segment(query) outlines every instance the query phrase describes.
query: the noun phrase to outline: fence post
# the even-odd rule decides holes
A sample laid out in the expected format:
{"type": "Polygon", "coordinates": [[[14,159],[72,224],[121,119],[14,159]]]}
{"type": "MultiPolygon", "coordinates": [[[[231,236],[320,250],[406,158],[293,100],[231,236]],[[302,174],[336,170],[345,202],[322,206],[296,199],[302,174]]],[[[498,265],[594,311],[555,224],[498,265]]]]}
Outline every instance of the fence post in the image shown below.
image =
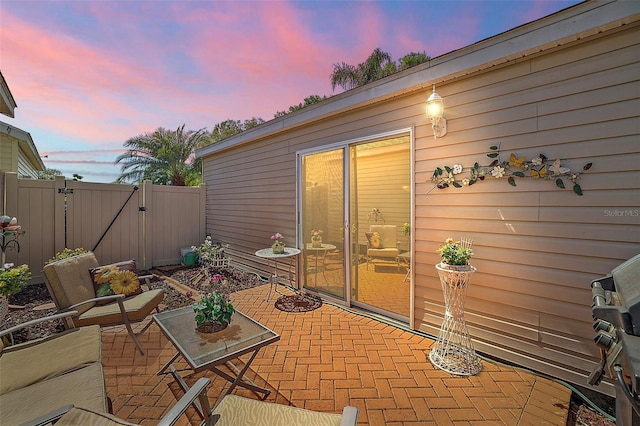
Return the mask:
{"type": "Polygon", "coordinates": [[[206,184],[203,183],[199,185],[200,195],[200,199],[199,216],[200,220],[199,227],[199,235],[203,238],[207,234],[206,223],[206,184]]]}
{"type": "Polygon", "coordinates": [[[54,254],[63,250],[66,246],[66,181],[64,176],[55,176],[54,179],[54,245],[54,254]]]}
{"type": "Polygon", "coordinates": [[[152,239],[153,235],[151,216],[154,213],[148,208],[153,205],[153,186],[151,181],[145,180],[142,184],[141,204],[139,207],[138,224],[139,222],[139,253],[140,265],[137,265],[139,269],[145,270],[153,267],[153,243],[152,239]]]}

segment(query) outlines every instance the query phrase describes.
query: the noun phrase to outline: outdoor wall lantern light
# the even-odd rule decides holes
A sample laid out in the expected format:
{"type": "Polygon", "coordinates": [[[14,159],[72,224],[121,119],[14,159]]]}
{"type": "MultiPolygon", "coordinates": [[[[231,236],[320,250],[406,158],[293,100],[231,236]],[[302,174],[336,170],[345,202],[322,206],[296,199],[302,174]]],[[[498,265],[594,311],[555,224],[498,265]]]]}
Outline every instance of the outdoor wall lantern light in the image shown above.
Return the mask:
{"type": "Polygon", "coordinates": [[[443,116],[444,108],[444,103],[442,97],[437,94],[435,90],[435,85],[433,85],[433,91],[426,102],[426,114],[432,124],[434,138],[442,137],[447,134],[447,127],[446,120],[443,116]]]}

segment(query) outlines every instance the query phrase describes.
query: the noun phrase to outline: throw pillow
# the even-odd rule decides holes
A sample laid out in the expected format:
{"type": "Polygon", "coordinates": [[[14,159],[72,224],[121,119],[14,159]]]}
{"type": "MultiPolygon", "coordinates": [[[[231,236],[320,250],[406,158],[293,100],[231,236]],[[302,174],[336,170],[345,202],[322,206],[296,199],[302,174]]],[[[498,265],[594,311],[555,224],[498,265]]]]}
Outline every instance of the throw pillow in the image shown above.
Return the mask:
{"type": "Polygon", "coordinates": [[[367,238],[369,244],[369,248],[380,249],[384,248],[381,242],[381,238],[379,233],[377,232],[366,232],[365,234],[367,238]]]}
{"type": "MultiPolygon", "coordinates": [[[[93,281],[96,297],[107,296],[117,294],[123,294],[126,296],[136,295],[142,293],[140,282],[136,273],[137,270],[135,260],[131,260],[89,269],[93,281]]],[[[111,302],[98,302],[99,305],[111,302]]]]}

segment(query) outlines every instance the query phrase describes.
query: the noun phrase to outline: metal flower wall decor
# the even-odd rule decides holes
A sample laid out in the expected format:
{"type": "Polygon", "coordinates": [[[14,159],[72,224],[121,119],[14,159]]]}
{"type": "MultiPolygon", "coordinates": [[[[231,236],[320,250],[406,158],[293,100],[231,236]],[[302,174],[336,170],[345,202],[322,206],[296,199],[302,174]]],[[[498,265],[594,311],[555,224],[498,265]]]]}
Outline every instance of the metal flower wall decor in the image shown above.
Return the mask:
{"type": "Polygon", "coordinates": [[[487,156],[493,160],[489,165],[481,166],[477,161],[471,168],[466,168],[459,164],[451,166],[445,166],[436,168],[433,174],[432,179],[438,189],[442,189],[452,186],[458,188],[472,185],[489,177],[499,179],[506,178],[510,185],[515,186],[517,178],[527,178],[549,180],[553,180],[556,186],[562,189],[566,188],[564,179],[568,179],[573,185],[573,192],[578,195],[583,195],[582,189],[579,183],[581,173],[587,171],[592,167],[592,163],[585,164],[580,172],[576,172],[564,166],[562,159],[550,160],[543,154],[529,160],[525,157],[511,153],[508,161],[503,161],[500,157],[500,148],[492,145],[487,156]],[[468,169],[468,174],[463,177],[462,172],[468,169]]]}

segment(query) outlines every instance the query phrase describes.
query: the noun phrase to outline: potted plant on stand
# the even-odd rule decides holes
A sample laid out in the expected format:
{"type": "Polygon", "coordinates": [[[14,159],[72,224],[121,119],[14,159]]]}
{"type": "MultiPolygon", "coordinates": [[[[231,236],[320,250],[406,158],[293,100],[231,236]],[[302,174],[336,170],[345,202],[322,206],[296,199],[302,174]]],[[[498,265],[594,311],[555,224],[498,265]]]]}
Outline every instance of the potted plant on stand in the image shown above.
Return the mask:
{"type": "Polygon", "coordinates": [[[437,339],[429,354],[429,358],[435,366],[452,374],[463,375],[475,375],[482,369],[482,365],[475,352],[464,319],[464,305],[469,282],[476,268],[469,264],[469,260],[473,256],[472,241],[464,239],[456,242],[451,238],[447,238],[444,243],[438,250],[441,256],[441,262],[436,266],[444,294],[445,313],[442,325],[437,339]]]}
{"type": "Polygon", "coordinates": [[[18,293],[26,286],[27,282],[31,277],[28,265],[24,264],[17,267],[10,263],[6,263],[0,269],[0,322],[4,319],[8,312],[9,304],[8,297],[18,293]]]}
{"type": "Polygon", "coordinates": [[[207,333],[211,333],[223,330],[230,324],[232,316],[235,311],[235,309],[229,298],[228,282],[222,279],[221,275],[216,274],[211,279],[212,291],[204,296],[197,302],[192,305],[193,310],[195,314],[195,320],[197,325],[196,329],[201,332],[207,333]]]}

